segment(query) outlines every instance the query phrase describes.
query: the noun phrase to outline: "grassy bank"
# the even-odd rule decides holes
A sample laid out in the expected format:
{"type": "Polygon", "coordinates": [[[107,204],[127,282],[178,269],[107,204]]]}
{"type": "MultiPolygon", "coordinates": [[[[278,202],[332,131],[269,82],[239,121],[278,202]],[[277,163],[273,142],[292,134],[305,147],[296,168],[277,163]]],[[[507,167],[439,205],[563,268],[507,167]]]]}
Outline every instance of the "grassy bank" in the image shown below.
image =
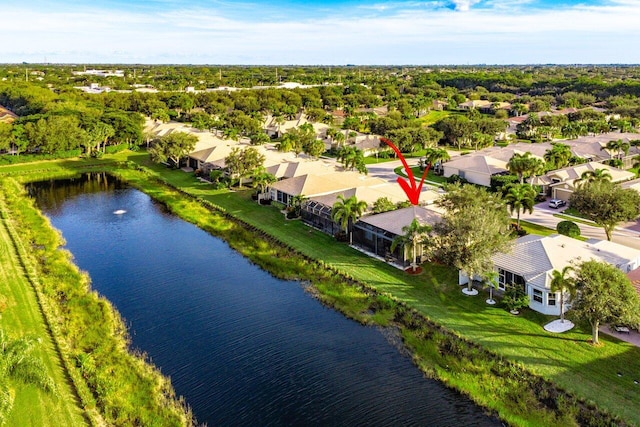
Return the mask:
{"type": "MultiPolygon", "coordinates": [[[[10,426],[83,426],[87,424],[78,400],[62,366],[54,344],[48,331],[46,323],[37,303],[36,295],[23,269],[11,235],[9,220],[3,214],[0,223],[0,294],[6,307],[1,316],[0,326],[14,337],[23,336],[33,337],[41,341],[34,354],[44,363],[47,373],[54,381],[57,386],[57,393],[46,392],[34,386],[26,386],[20,383],[15,383],[11,385],[15,392],[15,401],[6,423],[10,426]]],[[[0,212],[2,212],[2,203],[0,199],[0,212]]]]}
{"type": "MultiPolygon", "coordinates": [[[[176,214],[225,240],[235,249],[278,277],[289,279],[298,278],[309,280],[317,290],[320,299],[363,323],[387,324],[392,320],[401,330],[417,364],[429,375],[442,381],[469,395],[480,404],[494,411],[512,425],[595,425],[598,419],[612,424],[621,422],[602,413],[551,383],[497,354],[473,344],[451,331],[435,324],[425,316],[398,302],[388,292],[382,292],[378,282],[372,285],[372,276],[366,281],[358,280],[326,260],[315,261],[288,244],[278,241],[249,224],[239,222],[231,216],[239,212],[207,208],[208,202],[202,204],[133,171],[117,171],[119,176],[163,203],[176,214]]],[[[460,298],[458,287],[453,284],[454,272],[445,267],[428,266],[424,276],[414,279],[437,290],[444,298],[460,298]]],[[[353,261],[360,267],[367,266],[359,253],[343,245],[322,249],[324,255],[329,252],[340,257],[354,251],[353,261]]],[[[322,237],[306,228],[307,239],[313,241],[322,237]]],[[[391,275],[398,271],[381,263],[377,266],[391,275]]],[[[295,222],[289,222],[288,232],[292,233],[299,225],[295,222]]],[[[270,212],[275,209],[260,207],[270,212]]],[[[282,224],[282,216],[277,213],[282,224]]]]}
{"type": "MultiPolygon", "coordinates": [[[[148,164],[148,174],[127,170],[117,170],[120,176],[167,205],[182,217],[227,240],[232,246],[264,268],[281,277],[311,278],[323,300],[362,322],[387,323],[393,319],[400,325],[406,342],[414,353],[416,362],[424,371],[470,395],[474,400],[500,414],[502,418],[515,425],[592,425],[602,414],[560,389],[565,389],[587,399],[633,423],[640,424],[640,416],[635,409],[640,399],[640,392],[632,380],[640,370],[640,353],[637,348],[613,339],[604,338],[605,347],[593,348],[587,342],[590,331],[579,329],[560,336],[546,333],[541,327],[549,318],[530,312],[515,318],[502,309],[485,305],[484,298],[464,298],[455,284],[457,275],[454,271],[441,266],[428,266],[422,276],[408,276],[384,263],[370,258],[296,221],[284,221],[282,215],[274,208],[260,206],[251,201],[248,193],[217,192],[184,173],[148,164]],[[199,203],[154,181],[156,177],[200,199],[199,203]],[[209,210],[203,204],[220,206],[225,213],[209,210]],[[238,223],[233,218],[240,218],[245,223],[238,223]]],[[[129,160],[144,164],[147,156],[131,153],[129,160]]],[[[603,424],[616,422],[604,416],[603,424]]]]}
{"type": "Polygon", "coordinates": [[[81,405],[92,425],[183,426],[192,424],[191,414],[175,396],[169,381],[165,378],[141,356],[131,354],[128,350],[128,339],[125,327],[118,314],[108,302],[91,290],[88,277],[80,272],[72,262],[70,254],[60,249],[63,242],[60,236],[37,210],[26,196],[24,188],[13,179],[2,179],[0,184],[5,212],[4,216],[21,231],[13,236],[21,260],[32,283],[55,342],[60,350],[60,360],[72,381],[81,405]]]}
{"type": "MultiPolygon", "coordinates": [[[[633,382],[640,371],[640,349],[611,337],[604,337],[605,346],[596,348],[587,343],[591,333],[586,325],[559,336],[545,332],[542,327],[551,318],[529,311],[516,318],[501,308],[487,306],[482,298],[467,298],[462,296],[455,284],[457,275],[452,271],[439,267],[431,267],[421,276],[408,276],[384,263],[368,257],[342,244],[338,244],[331,237],[305,226],[298,221],[283,221],[282,215],[275,209],[258,205],[250,200],[249,193],[216,192],[185,173],[147,164],[153,174],[174,186],[205,201],[222,207],[227,212],[271,236],[278,236],[289,246],[314,259],[320,259],[344,274],[396,298],[430,319],[465,338],[525,367],[536,374],[636,424],[640,424],[640,413],[635,409],[640,401],[640,388],[633,382]]],[[[136,156],[131,159],[144,164],[144,157],[136,156]]]]}

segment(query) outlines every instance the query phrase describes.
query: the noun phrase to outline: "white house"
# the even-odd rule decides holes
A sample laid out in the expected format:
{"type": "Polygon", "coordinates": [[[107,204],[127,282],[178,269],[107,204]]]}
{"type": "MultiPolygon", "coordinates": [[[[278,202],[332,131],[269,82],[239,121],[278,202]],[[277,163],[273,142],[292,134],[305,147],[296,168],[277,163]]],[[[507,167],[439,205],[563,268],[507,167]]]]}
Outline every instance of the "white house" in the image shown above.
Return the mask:
{"type": "MultiPolygon", "coordinates": [[[[561,271],[565,266],[590,260],[603,261],[615,266],[626,274],[640,266],[640,250],[635,249],[608,241],[593,239],[582,241],[561,235],[541,236],[529,235],[517,239],[510,253],[500,253],[493,256],[493,261],[499,276],[499,289],[503,291],[508,284],[522,285],[530,300],[530,308],[547,315],[560,315],[560,293],[550,291],[550,284],[553,270],[561,271]]],[[[460,282],[466,283],[466,278],[462,276],[460,282]]]]}
{"type": "Polygon", "coordinates": [[[447,178],[453,175],[457,175],[471,183],[488,187],[491,185],[491,176],[500,174],[507,173],[507,162],[493,157],[477,154],[479,155],[468,155],[460,156],[443,164],[443,175],[447,178]]]}

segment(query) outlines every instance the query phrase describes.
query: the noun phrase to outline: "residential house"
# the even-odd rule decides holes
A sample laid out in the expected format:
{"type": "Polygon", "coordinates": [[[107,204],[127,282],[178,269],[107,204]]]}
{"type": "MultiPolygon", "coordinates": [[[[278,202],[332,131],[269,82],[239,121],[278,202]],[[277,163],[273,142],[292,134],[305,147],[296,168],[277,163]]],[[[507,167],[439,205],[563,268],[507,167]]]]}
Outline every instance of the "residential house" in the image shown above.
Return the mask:
{"type": "Polygon", "coordinates": [[[484,108],[490,108],[492,104],[492,102],[487,100],[471,100],[466,102],[458,104],[458,108],[464,110],[468,110],[484,108]]]}
{"type": "Polygon", "coordinates": [[[18,117],[18,116],[6,108],[2,106],[0,106],[0,123],[13,123],[18,117]]]}
{"type": "Polygon", "coordinates": [[[290,178],[284,179],[270,185],[268,193],[271,200],[290,205],[293,198],[297,196],[302,196],[309,198],[330,194],[356,187],[372,185],[384,183],[384,181],[377,178],[371,178],[352,172],[336,172],[332,173],[327,173],[323,175],[307,174],[290,178]]]}
{"type": "MultiPolygon", "coordinates": [[[[353,227],[353,245],[367,252],[384,259],[389,262],[407,267],[412,260],[412,255],[399,244],[392,253],[391,248],[394,238],[404,235],[403,227],[407,227],[416,219],[422,225],[432,226],[442,218],[440,214],[428,208],[420,206],[411,206],[405,208],[378,214],[363,216],[353,227]]],[[[420,246],[417,250],[417,261],[421,263],[424,249],[420,246]]]]}
{"type": "MultiPolygon", "coordinates": [[[[593,239],[582,241],[562,235],[541,236],[535,235],[528,235],[517,239],[510,253],[499,253],[492,257],[498,277],[498,290],[504,290],[506,286],[512,284],[521,286],[530,299],[530,308],[546,315],[560,315],[560,296],[558,292],[551,292],[550,287],[553,270],[561,271],[565,266],[590,260],[604,261],[627,273],[640,267],[640,250],[635,249],[608,241],[593,239]]],[[[466,283],[468,278],[460,273],[460,284],[466,283]]]]}
{"type": "MultiPolygon", "coordinates": [[[[388,183],[381,180],[371,181],[370,186],[362,186],[324,195],[309,197],[302,207],[301,212],[303,221],[309,225],[331,235],[335,235],[340,229],[339,225],[332,220],[332,209],[334,204],[338,201],[340,196],[346,199],[355,196],[359,201],[363,201],[367,203],[367,212],[365,215],[371,211],[375,202],[381,198],[386,198],[390,201],[395,204],[407,201],[407,197],[402,188],[394,183],[388,183]],[[376,181],[382,182],[378,185],[376,181]]],[[[433,204],[442,194],[425,186],[420,197],[421,201],[425,204],[433,204]]]]}
{"type": "Polygon", "coordinates": [[[447,178],[454,175],[457,175],[471,183],[488,187],[491,185],[491,176],[498,175],[508,172],[507,165],[507,161],[498,159],[488,156],[478,154],[476,155],[466,155],[460,156],[442,164],[443,176],[447,178]]]}
{"type": "Polygon", "coordinates": [[[630,180],[634,178],[635,174],[610,166],[597,162],[590,162],[548,172],[544,175],[535,177],[531,180],[531,184],[542,186],[542,192],[547,195],[553,198],[568,201],[571,195],[575,190],[577,185],[576,181],[580,179],[583,173],[590,171],[592,172],[599,169],[603,169],[609,172],[612,178],[611,181],[615,183],[630,180]]]}

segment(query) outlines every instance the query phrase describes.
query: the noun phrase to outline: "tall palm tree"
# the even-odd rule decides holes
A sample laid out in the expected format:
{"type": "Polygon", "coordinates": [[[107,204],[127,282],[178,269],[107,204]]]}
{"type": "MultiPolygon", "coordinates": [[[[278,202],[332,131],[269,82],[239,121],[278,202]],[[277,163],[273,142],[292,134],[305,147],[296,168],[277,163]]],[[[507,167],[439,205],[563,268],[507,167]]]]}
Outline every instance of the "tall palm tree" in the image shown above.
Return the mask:
{"type": "MultiPolygon", "coordinates": [[[[273,174],[267,172],[264,168],[265,167],[261,167],[256,169],[252,175],[252,186],[259,189],[260,194],[265,193],[266,187],[277,180],[273,174]]],[[[260,198],[258,196],[258,202],[260,202],[260,198]]]]}
{"type": "Polygon", "coordinates": [[[515,184],[508,187],[507,192],[504,198],[511,214],[516,210],[517,220],[516,228],[520,230],[520,216],[521,212],[527,212],[532,213],[535,202],[536,190],[529,184],[515,184]]]}
{"type": "Polygon", "coordinates": [[[343,195],[339,195],[337,200],[332,207],[331,219],[335,222],[339,224],[341,228],[345,233],[349,232],[349,243],[352,244],[352,233],[351,228],[353,223],[364,213],[367,208],[367,203],[363,201],[359,201],[356,196],[352,196],[346,199],[345,199],[343,195]]]}
{"type": "Polygon", "coordinates": [[[442,148],[427,148],[425,151],[425,161],[430,164],[433,165],[439,161],[445,161],[450,159],[450,156],[447,150],[442,148]]]}
{"type": "Polygon", "coordinates": [[[623,139],[613,140],[608,142],[605,146],[600,149],[604,150],[610,153],[614,157],[613,153],[615,153],[615,158],[622,159],[623,155],[627,155],[629,153],[630,145],[628,142],[622,140],[623,139]]]}
{"type": "Polygon", "coordinates": [[[531,157],[531,153],[527,152],[523,154],[515,153],[508,162],[507,165],[509,172],[518,176],[520,184],[524,184],[524,177],[528,178],[544,172],[544,161],[535,157],[531,157]]]}
{"type": "Polygon", "coordinates": [[[550,288],[551,292],[560,292],[560,308],[561,322],[564,323],[564,300],[565,292],[569,293],[571,299],[576,296],[576,285],[574,279],[569,274],[573,272],[574,268],[571,266],[565,266],[562,271],[554,270],[552,272],[552,278],[550,284],[550,288]]]}
{"type": "Polygon", "coordinates": [[[591,171],[586,171],[582,173],[581,177],[575,180],[574,183],[576,186],[593,184],[601,182],[610,182],[612,179],[612,175],[608,170],[604,169],[598,169],[591,171]]]}
{"type": "Polygon", "coordinates": [[[546,151],[544,155],[544,159],[548,162],[553,164],[553,167],[557,169],[562,168],[568,165],[572,155],[570,146],[560,143],[552,143],[552,148],[546,151]]]}
{"type": "Polygon", "coordinates": [[[47,374],[45,366],[40,359],[34,356],[33,352],[38,341],[31,338],[10,339],[0,327],[0,426],[5,421],[13,406],[14,396],[9,387],[9,380],[11,379],[38,386],[46,391],[56,393],[55,383],[47,374]]]}
{"type": "Polygon", "coordinates": [[[411,268],[415,272],[417,266],[416,262],[417,256],[417,249],[424,241],[426,234],[431,230],[431,226],[420,224],[415,217],[409,225],[402,227],[402,231],[404,234],[396,236],[393,240],[390,248],[392,253],[399,246],[403,247],[405,255],[407,251],[411,251],[412,256],[411,268]]]}

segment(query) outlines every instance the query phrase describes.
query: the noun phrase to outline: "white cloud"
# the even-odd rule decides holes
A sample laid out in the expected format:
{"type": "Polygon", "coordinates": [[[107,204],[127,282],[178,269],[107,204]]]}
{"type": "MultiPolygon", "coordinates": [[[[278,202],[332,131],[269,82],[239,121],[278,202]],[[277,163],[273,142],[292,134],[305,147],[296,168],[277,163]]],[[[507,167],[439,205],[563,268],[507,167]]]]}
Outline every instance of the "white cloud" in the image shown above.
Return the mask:
{"type": "Polygon", "coordinates": [[[582,6],[557,10],[493,9],[471,7],[475,0],[456,0],[463,7],[469,6],[465,13],[444,8],[435,9],[422,2],[410,3],[410,10],[399,10],[394,3],[390,12],[367,16],[340,13],[323,19],[294,20],[290,19],[252,21],[231,19],[212,9],[183,9],[152,12],[87,9],[75,11],[56,12],[16,6],[4,8],[0,38],[11,41],[0,46],[0,62],[42,61],[45,55],[50,62],[121,62],[297,64],[333,64],[356,63],[368,64],[501,63],[612,63],[640,63],[640,52],[632,47],[640,45],[637,23],[640,19],[640,1],[622,0],[602,6],[582,6]]]}
{"type": "Polygon", "coordinates": [[[469,11],[471,7],[472,6],[480,2],[478,1],[480,0],[452,0],[452,3],[456,11],[469,11]]]}

